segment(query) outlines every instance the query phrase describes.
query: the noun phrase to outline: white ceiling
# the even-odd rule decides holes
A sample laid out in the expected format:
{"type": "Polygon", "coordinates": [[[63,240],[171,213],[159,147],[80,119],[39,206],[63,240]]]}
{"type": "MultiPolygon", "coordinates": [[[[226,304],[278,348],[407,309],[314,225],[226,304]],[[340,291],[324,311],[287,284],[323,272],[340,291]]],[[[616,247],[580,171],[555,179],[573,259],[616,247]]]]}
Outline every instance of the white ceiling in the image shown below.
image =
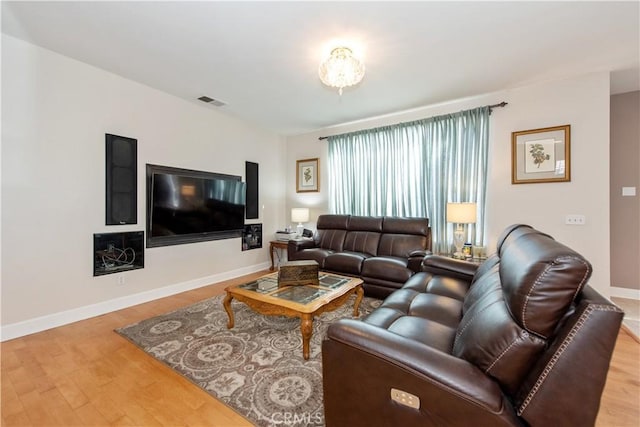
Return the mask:
{"type": "Polygon", "coordinates": [[[196,103],[230,114],[286,135],[294,134],[388,113],[594,71],[612,71],[612,92],[636,91],[640,86],[638,72],[640,61],[639,2],[204,2],[2,2],[2,28],[3,32],[196,103]],[[338,96],[337,91],[323,86],[316,74],[319,62],[332,40],[350,40],[365,60],[367,71],[362,83],[338,96]],[[215,107],[196,100],[202,94],[228,103],[222,107],[215,107]]]}

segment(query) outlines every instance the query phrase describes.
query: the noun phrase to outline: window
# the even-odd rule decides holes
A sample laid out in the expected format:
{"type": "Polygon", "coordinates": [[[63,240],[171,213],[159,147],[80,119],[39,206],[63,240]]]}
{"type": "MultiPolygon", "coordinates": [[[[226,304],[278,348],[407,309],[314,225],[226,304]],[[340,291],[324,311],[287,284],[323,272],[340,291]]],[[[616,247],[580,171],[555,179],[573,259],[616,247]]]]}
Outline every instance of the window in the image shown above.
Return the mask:
{"type": "Polygon", "coordinates": [[[478,223],[469,227],[469,237],[474,236],[474,243],[482,245],[484,241],[484,218],[487,174],[489,106],[476,109],[401,124],[329,137],[328,157],[329,179],[329,204],[331,213],[376,216],[428,217],[432,228],[434,252],[449,252],[448,229],[451,225],[446,222],[446,202],[474,202],[478,204],[478,223]]]}

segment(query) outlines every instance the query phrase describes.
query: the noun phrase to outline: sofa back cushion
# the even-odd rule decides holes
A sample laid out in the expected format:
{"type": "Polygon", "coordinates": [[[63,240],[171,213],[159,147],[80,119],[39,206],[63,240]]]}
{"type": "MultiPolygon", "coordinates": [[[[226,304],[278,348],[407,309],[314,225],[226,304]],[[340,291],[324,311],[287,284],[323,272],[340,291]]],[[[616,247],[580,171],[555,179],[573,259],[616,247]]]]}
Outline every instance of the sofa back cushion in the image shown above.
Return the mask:
{"type": "Polygon", "coordinates": [[[512,315],[519,325],[529,332],[545,338],[550,337],[578,294],[583,288],[591,275],[592,269],[591,264],[579,254],[545,234],[532,230],[504,244],[501,249],[500,260],[500,277],[505,300],[512,315]]]}
{"type": "Polygon", "coordinates": [[[407,258],[412,251],[430,249],[430,233],[429,222],[427,218],[410,218],[384,217],[382,227],[382,234],[376,255],[383,256],[393,256],[407,258]]]}
{"type": "Polygon", "coordinates": [[[314,238],[318,247],[333,251],[341,251],[343,250],[345,238],[349,221],[349,215],[319,215],[317,223],[317,231],[314,238]]]}
{"type": "Polygon", "coordinates": [[[513,319],[505,303],[497,265],[473,283],[463,303],[463,317],[457,329],[452,354],[469,361],[489,375],[495,378],[508,393],[515,393],[519,387],[529,369],[546,345],[544,340],[529,333],[518,325],[513,319]]]}
{"type": "Polygon", "coordinates": [[[430,233],[429,222],[428,218],[412,218],[390,217],[383,217],[382,231],[383,233],[402,234],[421,236],[427,237],[430,233]]]}
{"type": "Polygon", "coordinates": [[[495,378],[508,393],[515,393],[565,314],[591,274],[591,266],[580,255],[546,235],[528,227],[513,228],[505,238],[499,240],[499,262],[492,256],[491,265],[483,266],[482,271],[474,277],[474,282],[463,303],[463,317],[457,331],[452,353],[471,362],[495,378]]]}
{"type": "Polygon", "coordinates": [[[344,244],[343,249],[345,251],[357,252],[373,256],[377,255],[377,251],[382,230],[382,225],[383,219],[380,217],[373,217],[351,216],[349,222],[344,244]]]}

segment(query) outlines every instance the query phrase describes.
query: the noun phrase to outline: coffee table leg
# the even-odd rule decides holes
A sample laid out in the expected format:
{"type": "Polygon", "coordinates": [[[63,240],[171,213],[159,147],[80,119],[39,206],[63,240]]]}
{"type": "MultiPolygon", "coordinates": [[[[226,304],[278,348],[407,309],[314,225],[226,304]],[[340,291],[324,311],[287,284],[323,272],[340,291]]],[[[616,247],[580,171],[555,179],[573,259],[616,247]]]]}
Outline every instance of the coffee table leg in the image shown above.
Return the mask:
{"type": "Polygon", "coordinates": [[[224,308],[228,315],[229,319],[227,327],[230,329],[234,327],[234,317],[233,312],[231,308],[231,302],[233,298],[233,296],[229,293],[228,292],[224,299],[223,304],[224,308]]]}
{"type": "Polygon", "coordinates": [[[303,357],[306,361],[309,359],[310,347],[310,340],[312,335],[312,331],[313,317],[311,314],[302,314],[301,321],[301,329],[303,341],[303,357]]]}
{"type": "Polygon", "coordinates": [[[364,294],[364,293],[362,285],[361,285],[356,288],[356,294],[357,294],[355,303],[354,304],[353,316],[356,317],[359,315],[359,306],[363,298],[364,294]]]}

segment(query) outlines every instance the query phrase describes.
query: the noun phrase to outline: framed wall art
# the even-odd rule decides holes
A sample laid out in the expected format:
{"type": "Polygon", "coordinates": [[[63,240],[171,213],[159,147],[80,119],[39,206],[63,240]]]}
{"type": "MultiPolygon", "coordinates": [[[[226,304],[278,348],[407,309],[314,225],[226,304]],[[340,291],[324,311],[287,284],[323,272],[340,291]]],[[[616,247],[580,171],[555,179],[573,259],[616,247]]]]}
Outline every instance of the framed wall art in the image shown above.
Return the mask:
{"type": "Polygon", "coordinates": [[[559,126],[515,132],[512,133],[512,184],[563,182],[570,181],[570,125],[559,126]]]}
{"type": "Polygon", "coordinates": [[[296,192],[300,193],[303,192],[319,192],[320,187],[319,165],[319,158],[314,158],[312,159],[308,159],[298,160],[296,163],[296,192]]]}

